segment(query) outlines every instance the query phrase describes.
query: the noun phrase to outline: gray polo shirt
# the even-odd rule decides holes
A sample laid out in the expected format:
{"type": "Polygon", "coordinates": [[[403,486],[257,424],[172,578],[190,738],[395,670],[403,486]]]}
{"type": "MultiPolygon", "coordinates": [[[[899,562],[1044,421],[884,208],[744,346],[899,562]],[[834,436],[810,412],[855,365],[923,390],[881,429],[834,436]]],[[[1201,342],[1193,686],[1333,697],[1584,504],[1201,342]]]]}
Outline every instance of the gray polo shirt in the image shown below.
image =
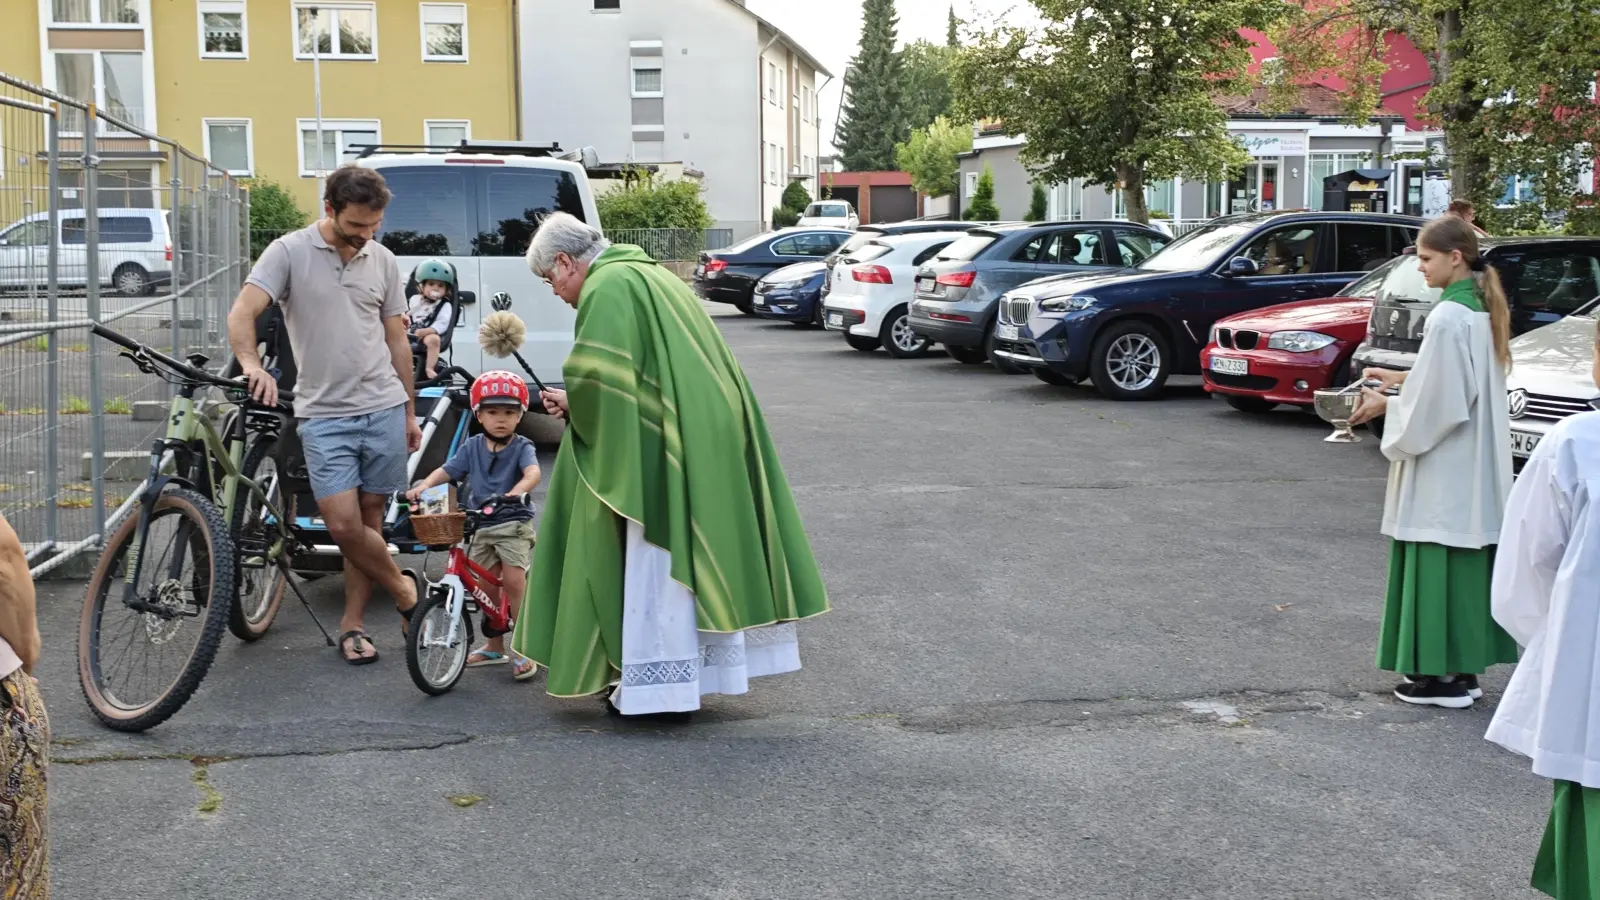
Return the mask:
{"type": "Polygon", "coordinates": [[[367,243],[347,264],[323,238],[316,223],[273,241],[258,260],[246,281],[266,292],[282,309],[298,371],[294,405],[297,418],[333,418],[363,415],[394,407],[407,401],[407,392],[394,368],[385,337],[384,319],[405,314],[404,283],[394,254],[375,240],[367,243]]]}

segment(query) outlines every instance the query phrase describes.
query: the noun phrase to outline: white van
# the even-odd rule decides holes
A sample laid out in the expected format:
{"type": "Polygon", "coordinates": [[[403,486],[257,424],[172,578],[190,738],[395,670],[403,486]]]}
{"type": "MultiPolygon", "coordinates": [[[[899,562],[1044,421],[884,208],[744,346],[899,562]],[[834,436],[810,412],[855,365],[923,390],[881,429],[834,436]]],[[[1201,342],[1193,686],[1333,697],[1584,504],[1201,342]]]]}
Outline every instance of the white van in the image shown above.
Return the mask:
{"type": "Polygon", "coordinates": [[[529,330],[521,354],[545,384],[561,383],[561,368],[573,345],[575,314],[524,262],[527,248],[544,215],[565,211],[599,228],[599,217],[583,164],[550,155],[550,149],[507,144],[468,146],[448,152],[377,152],[357,160],[357,164],[381,172],[393,194],[378,237],[397,257],[406,278],[423,259],[439,258],[455,266],[462,307],[451,342],[454,363],[474,374],[501,367],[517,371],[516,363],[484,357],[475,339],[480,320],[494,311],[492,300],[503,293],[529,330]]]}
{"type": "Polygon", "coordinates": [[[797,227],[836,227],[854,231],[860,227],[859,217],[849,202],[841,200],[821,200],[810,203],[797,223],[797,227]]]}
{"type": "MultiPolygon", "coordinates": [[[[108,208],[98,210],[98,282],[124,296],[144,296],[159,286],[172,282],[172,249],[167,212],[159,209],[108,208]]],[[[0,289],[47,285],[48,257],[52,237],[48,211],[27,216],[0,231],[0,289]]],[[[58,210],[58,233],[53,237],[58,246],[58,284],[64,288],[83,288],[87,283],[86,215],[82,209],[58,210]]]]}

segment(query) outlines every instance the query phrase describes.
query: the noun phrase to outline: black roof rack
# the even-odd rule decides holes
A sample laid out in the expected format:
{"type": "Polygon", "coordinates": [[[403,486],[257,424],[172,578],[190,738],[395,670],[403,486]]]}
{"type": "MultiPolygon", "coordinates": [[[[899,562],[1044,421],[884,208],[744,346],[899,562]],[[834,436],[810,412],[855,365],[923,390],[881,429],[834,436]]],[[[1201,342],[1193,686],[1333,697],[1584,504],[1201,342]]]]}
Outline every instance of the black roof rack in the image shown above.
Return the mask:
{"type": "Polygon", "coordinates": [[[360,149],[357,159],[363,159],[379,153],[449,153],[541,157],[559,157],[563,152],[558,143],[538,144],[523,142],[478,142],[464,140],[458,144],[452,145],[409,144],[351,144],[350,149],[360,149]]]}

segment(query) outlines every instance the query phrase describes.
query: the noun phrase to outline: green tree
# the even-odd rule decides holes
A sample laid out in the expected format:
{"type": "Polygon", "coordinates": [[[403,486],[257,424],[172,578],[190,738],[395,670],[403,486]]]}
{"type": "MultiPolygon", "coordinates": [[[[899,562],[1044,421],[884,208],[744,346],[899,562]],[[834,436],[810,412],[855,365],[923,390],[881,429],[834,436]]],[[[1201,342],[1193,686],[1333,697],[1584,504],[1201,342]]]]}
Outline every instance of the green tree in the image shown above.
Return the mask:
{"type": "Polygon", "coordinates": [[[970,203],[964,213],[964,218],[970,221],[998,221],[1001,213],[995,203],[995,187],[992,167],[986,163],[984,170],[980,176],[970,203]]]}
{"type": "Polygon", "coordinates": [[[904,81],[901,57],[896,51],[898,21],[894,10],[894,0],[863,0],[863,28],[858,51],[848,70],[837,140],[846,169],[856,171],[884,171],[893,169],[895,145],[905,139],[909,130],[905,125],[902,104],[904,81]]]}
{"type": "Polygon", "coordinates": [[[954,49],[959,48],[959,27],[962,21],[956,16],[953,4],[949,7],[947,30],[947,47],[954,49]]]}
{"type": "Polygon", "coordinates": [[[951,113],[953,101],[950,80],[950,69],[956,51],[925,41],[918,41],[908,45],[900,51],[904,81],[902,104],[905,125],[912,131],[925,127],[937,118],[951,113]]]}
{"type": "Polygon", "coordinates": [[[790,227],[797,225],[801,216],[801,212],[781,205],[773,208],[771,216],[773,229],[778,229],[790,227]]]}
{"type": "Polygon", "coordinates": [[[959,125],[944,117],[939,117],[925,128],[913,132],[907,142],[896,146],[896,163],[899,169],[910,174],[913,186],[917,191],[931,197],[940,197],[952,194],[957,190],[959,175],[958,154],[969,152],[974,144],[971,125],[959,125]]]}
{"type": "Polygon", "coordinates": [[[660,181],[646,176],[631,182],[620,190],[611,191],[596,198],[602,228],[607,231],[642,229],[673,229],[702,231],[712,226],[713,222],[703,198],[700,184],[691,180],[660,181]]]}
{"type": "Polygon", "coordinates": [[[804,185],[799,181],[791,181],[783,193],[781,200],[781,207],[802,214],[812,200],[804,185]]]}
{"type": "Polygon", "coordinates": [[[271,241],[288,232],[304,227],[310,220],[309,215],[298,208],[292,196],[281,186],[275,182],[263,179],[255,179],[247,182],[250,204],[251,258],[255,260],[271,241]]]}
{"type": "MultiPolygon", "coordinates": [[[[1337,75],[1347,82],[1344,96],[1349,113],[1361,120],[1379,107],[1391,36],[1402,35],[1424,53],[1433,82],[1423,101],[1428,115],[1444,132],[1454,196],[1468,198],[1485,211],[1492,227],[1503,176],[1530,176],[1545,207],[1575,214],[1582,208],[1571,187],[1600,130],[1600,108],[1589,97],[1596,71],[1600,69],[1600,18],[1589,6],[1556,0],[1292,0],[1293,15],[1273,31],[1288,82],[1315,71],[1337,75]]],[[[1508,220],[1505,227],[1523,227],[1508,220]]]]}
{"type": "Polygon", "coordinates": [[[1033,222],[1042,222],[1048,217],[1048,198],[1045,189],[1039,183],[1033,183],[1032,188],[1032,194],[1030,206],[1024,217],[1024,221],[1033,222]]]}
{"type": "Polygon", "coordinates": [[[1148,222],[1144,191],[1146,182],[1176,177],[1207,178],[1242,167],[1249,157],[1227,131],[1227,117],[1216,97],[1247,90],[1250,42],[1239,30],[1268,28],[1286,12],[1283,0],[1030,0],[1044,23],[1035,29],[1007,25],[980,35],[958,56],[953,75],[958,108],[972,119],[1001,119],[1010,133],[1028,135],[1020,158],[1038,180],[1054,184],[1081,177],[1087,183],[1122,189],[1130,220],[1148,222]]]}

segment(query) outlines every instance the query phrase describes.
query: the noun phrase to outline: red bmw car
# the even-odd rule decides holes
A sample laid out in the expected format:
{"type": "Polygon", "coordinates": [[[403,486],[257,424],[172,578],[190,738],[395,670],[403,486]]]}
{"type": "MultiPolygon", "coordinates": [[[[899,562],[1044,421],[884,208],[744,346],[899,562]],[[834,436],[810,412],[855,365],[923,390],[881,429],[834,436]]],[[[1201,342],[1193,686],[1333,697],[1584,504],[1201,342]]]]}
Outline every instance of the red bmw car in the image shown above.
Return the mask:
{"type": "Polygon", "coordinates": [[[1348,384],[1351,354],[1365,338],[1373,302],[1389,268],[1403,256],[1389,262],[1346,287],[1339,296],[1267,307],[1221,319],[1213,326],[1209,342],[1200,355],[1205,390],[1221,396],[1231,406],[1244,412],[1265,413],[1284,403],[1310,408],[1315,390],[1348,384]]]}

